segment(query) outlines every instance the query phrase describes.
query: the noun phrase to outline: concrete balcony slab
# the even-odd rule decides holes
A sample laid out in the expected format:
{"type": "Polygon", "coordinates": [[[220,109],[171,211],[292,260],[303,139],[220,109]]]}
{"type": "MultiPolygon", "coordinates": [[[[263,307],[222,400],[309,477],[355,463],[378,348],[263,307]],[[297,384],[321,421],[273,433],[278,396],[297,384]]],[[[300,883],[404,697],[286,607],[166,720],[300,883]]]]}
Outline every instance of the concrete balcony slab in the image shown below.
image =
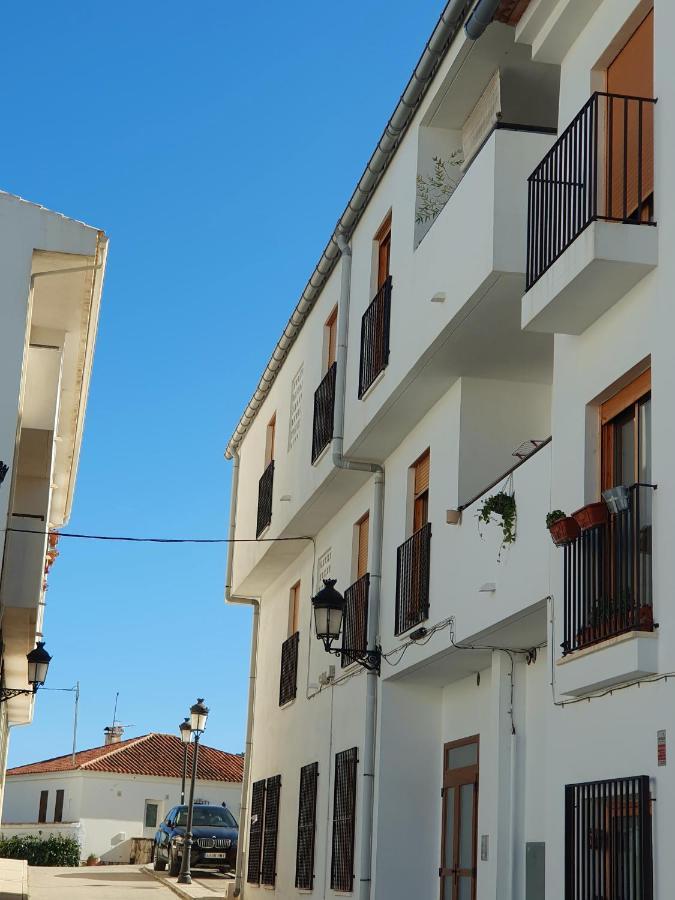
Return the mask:
{"type": "Polygon", "coordinates": [[[576,696],[582,695],[632,681],[639,678],[655,674],[658,670],[657,652],[658,648],[656,632],[633,631],[615,637],[594,646],[577,651],[557,661],[556,666],[556,683],[558,691],[561,695],[576,696]]]}

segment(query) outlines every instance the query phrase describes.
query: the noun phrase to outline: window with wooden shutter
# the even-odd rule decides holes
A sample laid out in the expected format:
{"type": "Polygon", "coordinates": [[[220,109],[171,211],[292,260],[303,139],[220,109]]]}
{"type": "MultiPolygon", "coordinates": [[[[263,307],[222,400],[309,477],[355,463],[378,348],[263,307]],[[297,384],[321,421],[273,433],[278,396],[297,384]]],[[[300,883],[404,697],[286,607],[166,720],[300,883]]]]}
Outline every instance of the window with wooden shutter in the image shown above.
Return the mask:
{"type": "Polygon", "coordinates": [[[428,519],[429,486],[430,464],[430,451],[427,449],[417,461],[413,465],[414,476],[413,487],[413,516],[412,529],[413,533],[417,531],[427,524],[428,519]]]}
{"type": "Polygon", "coordinates": [[[302,890],[313,890],[316,816],[318,771],[318,761],[305,766],[301,769],[299,795],[295,887],[302,890]]]}
{"type": "Polygon", "coordinates": [[[336,360],[337,346],[337,330],[338,308],[336,305],[325,324],[325,346],[326,350],[325,357],[325,366],[324,371],[327,372],[336,360]]]}
{"type": "Polygon", "coordinates": [[[54,822],[57,823],[62,822],[63,815],[64,797],[64,790],[60,789],[56,791],[56,796],[54,816],[54,822]]]}
{"type": "Polygon", "coordinates": [[[299,580],[291,587],[289,595],[288,635],[289,637],[299,631],[299,621],[300,593],[301,583],[299,580]]]}
{"type": "Polygon", "coordinates": [[[276,881],[276,868],[281,779],[280,774],[267,779],[266,786],[266,797],[264,821],[263,848],[260,883],[269,886],[274,886],[276,881]]]}
{"type": "Polygon", "coordinates": [[[247,882],[253,884],[259,884],[262,854],[263,828],[265,813],[265,799],[266,783],[263,779],[253,783],[251,794],[251,812],[250,817],[247,874],[247,882]]]}
{"type": "Polygon", "coordinates": [[[275,447],[276,412],[267,425],[265,455],[265,468],[267,468],[274,459],[275,447]]]}
{"type": "Polygon", "coordinates": [[[357,748],[352,748],[336,754],[335,767],[332,848],[331,871],[331,890],[349,892],[353,890],[354,872],[354,847],[356,796],[357,748]]]}
{"type": "Polygon", "coordinates": [[[377,286],[378,290],[383,286],[390,274],[391,238],[391,213],[389,213],[380,227],[375,237],[375,241],[377,245],[377,286]]]}
{"type": "Polygon", "coordinates": [[[39,808],[38,819],[38,823],[45,823],[47,819],[48,793],[47,789],[40,792],[39,808]]]}
{"type": "Polygon", "coordinates": [[[295,699],[297,691],[297,675],[299,640],[299,633],[295,632],[285,640],[282,646],[280,674],[279,706],[282,706],[294,699],[295,699]]]}
{"type": "Polygon", "coordinates": [[[357,524],[357,545],[356,568],[356,580],[362,577],[368,572],[369,529],[369,515],[367,512],[357,524]]]}

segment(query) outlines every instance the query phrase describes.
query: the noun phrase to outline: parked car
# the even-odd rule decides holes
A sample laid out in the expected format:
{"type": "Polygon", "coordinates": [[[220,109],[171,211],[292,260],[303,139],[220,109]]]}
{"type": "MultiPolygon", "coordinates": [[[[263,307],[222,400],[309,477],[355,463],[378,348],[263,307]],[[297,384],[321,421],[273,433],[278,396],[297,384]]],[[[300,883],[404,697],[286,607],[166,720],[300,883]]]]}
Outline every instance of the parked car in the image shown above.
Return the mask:
{"type": "MultiPolygon", "coordinates": [[[[226,806],[222,806],[195,804],[192,824],[193,842],[190,862],[191,868],[217,868],[223,873],[235,867],[238,838],[238,825],[232,814],[226,806]]],[[[159,827],[154,839],[153,858],[154,870],[163,871],[168,867],[169,874],[175,876],[179,874],[184,846],[188,806],[180,805],[172,808],[159,827]]]]}

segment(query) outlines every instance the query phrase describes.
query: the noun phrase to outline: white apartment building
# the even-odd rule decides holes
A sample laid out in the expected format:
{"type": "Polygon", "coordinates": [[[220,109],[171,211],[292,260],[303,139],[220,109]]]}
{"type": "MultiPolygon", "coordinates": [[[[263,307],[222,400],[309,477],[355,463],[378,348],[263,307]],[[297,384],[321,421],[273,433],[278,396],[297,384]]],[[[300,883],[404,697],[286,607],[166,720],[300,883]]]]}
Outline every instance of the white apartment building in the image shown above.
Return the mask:
{"type": "Polygon", "coordinates": [[[30,724],[36,700],[28,685],[27,654],[42,640],[48,570],[58,555],[55,531],[67,522],[71,512],[95,342],[108,242],[103,232],[12,195],[0,191],[0,524],[0,595],[2,662],[0,716],[0,799],[1,803],[10,726],[30,724]]]}
{"type": "Polygon", "coordinates": [[[253,605],[251,687],[238,888],[247,898],[356,895],[359,899],[524,900],[671,900],[675,860],[667,845],[675,827],[675,778],[667,744],[675,733],[675,620],[666,583],[668,548],[675,534],[666,464],[675,454],[673,314],[669,197],[675,198],[675,73],[672,50],[675,6],[660,0],[450,0],[226,448],[233,463],[231,537],[225,599],[253,605]],[[381,656],[381,674],[327,652],[316,636],[311,600],[329,577],[345,598],[344,647],[381,656]],[[554,545],[546,518],[561,509],[554,545]]]}

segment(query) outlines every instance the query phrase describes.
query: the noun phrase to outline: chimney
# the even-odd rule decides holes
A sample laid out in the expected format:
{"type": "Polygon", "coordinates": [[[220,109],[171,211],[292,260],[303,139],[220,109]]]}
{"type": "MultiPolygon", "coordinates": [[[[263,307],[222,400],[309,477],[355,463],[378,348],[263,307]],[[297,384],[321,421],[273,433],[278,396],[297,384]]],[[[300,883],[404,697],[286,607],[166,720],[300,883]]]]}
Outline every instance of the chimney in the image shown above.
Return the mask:
{"type": "Polygon", "coordinates": [[[105,742],[105,746],[119,743],[122,739],[124,732],[124,727],[120,725],[114,725],[108,726],[104,729],[105,742]]]}

